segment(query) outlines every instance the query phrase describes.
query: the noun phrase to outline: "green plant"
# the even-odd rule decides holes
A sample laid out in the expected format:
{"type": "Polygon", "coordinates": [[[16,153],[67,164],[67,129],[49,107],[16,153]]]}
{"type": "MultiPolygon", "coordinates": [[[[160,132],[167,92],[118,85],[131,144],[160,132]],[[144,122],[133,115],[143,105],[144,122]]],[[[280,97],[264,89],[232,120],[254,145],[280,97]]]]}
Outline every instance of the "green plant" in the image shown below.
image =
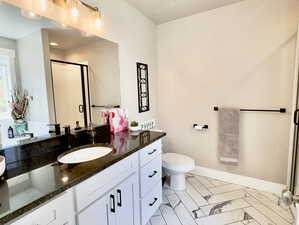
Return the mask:
{"type": "Polygon", "coordinates": [[[24,120],[29,104],[29,102],[30,96],[29,96],[27,91],[22,91],[16,88],[13,92],[11,97],[11,101],[10,104],[12,112],[11,113],[12,118],[16,121],[19,120],[24,120]]]}
{"type": "Polygon", "coordinates": [[[138,127],[139,123],[135,121],[132,121],[130,125],[132,127],[138,127]]]}

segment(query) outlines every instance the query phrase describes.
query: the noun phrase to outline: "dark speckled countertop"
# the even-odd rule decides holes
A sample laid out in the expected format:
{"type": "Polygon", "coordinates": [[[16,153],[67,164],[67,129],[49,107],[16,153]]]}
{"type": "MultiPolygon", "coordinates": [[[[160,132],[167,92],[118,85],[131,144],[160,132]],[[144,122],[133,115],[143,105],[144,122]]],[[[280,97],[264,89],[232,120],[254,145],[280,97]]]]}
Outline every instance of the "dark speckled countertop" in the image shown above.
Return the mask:
{"type": "Polygon", "coordinates": [[[0,225],[5,224],[23,214],[45,202],[86,179],[110,166],[137,151],[159,139],[165,136],[167,134],[160,132],[144,131],[134,137],[127,132],[117,134],[111,138],[111,144],[95,144],[99,146],[109,146],[113,147],[113,152],[101,158],[91,161],[83,163],[70,165],[58,164],[56,160],[42,167],[29,171],[0,183],[0,225]]]}

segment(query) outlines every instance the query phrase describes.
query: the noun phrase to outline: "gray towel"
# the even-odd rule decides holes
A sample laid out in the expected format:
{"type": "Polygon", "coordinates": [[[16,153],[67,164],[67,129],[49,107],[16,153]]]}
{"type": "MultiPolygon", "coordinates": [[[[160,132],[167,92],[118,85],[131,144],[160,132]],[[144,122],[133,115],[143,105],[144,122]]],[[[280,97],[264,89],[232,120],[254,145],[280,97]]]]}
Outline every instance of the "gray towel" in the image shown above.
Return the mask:
{"type": "Polygon", "coordinates": [[[239,127],[240,111],[241,110],[237,109],[221,108],[223,109],[219,109],[218,120],[219,125],[218,130],[218,153],[219,161],[225,164],[232,165],[238,165],[239,161],[239,127]]]}

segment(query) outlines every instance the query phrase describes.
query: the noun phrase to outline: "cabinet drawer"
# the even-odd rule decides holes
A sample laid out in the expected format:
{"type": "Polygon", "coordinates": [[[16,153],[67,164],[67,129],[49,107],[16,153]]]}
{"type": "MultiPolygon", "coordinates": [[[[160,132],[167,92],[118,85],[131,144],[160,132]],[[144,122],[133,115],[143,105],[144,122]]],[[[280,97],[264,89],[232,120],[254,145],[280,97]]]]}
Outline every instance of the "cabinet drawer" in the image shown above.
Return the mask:
{"type": "Polygon", "coordinates": [[[163,183],[159,182],[150,193],[147,194],[141,201],[141,218],[142,224],[140,225],[145,225],[158,208],[160,205],[162,201],[162,184],[163,183]]]}
{"type": "Polygon", "coordinates": [[[161,154],[161,140],[159,140],[155,142],[146,147],[141,150],[140,150],[139,154],[140,160],[140,164],[141,168],[143,166],[155,158],[159,155],[161,154]]]}
{"type": "Polygon", "coordinates": [[[155,159],[150,162],[145,166],[141,168],[140,177],[141,197],[144,197],[146,193],[148,193],[160,180],[161,182],[162,170],[162,163],[161,154],[159,154],[155,159]]]}
{"type": "Polygon", "coordinates": [[[132,155],[120,161],[97,174],[83,182],[79,184],[74,188],[75,190],[76,201],[77,211],[79,211],[86,207],[93,202],[102,196],[103,194],[111,189],[120,182],[127,177],[138,170],[138,154],[132,154],[132,155]]]}
{"type": "Polygon", "coordinates": [[[73,198],[72,191],[70,190],[53,200],[49,202],[37,209],[31,212],[25,216],[21,218],[17,219],[18,220],[10,225],[75,225],[74,220],[74,213],[73,198]]]}

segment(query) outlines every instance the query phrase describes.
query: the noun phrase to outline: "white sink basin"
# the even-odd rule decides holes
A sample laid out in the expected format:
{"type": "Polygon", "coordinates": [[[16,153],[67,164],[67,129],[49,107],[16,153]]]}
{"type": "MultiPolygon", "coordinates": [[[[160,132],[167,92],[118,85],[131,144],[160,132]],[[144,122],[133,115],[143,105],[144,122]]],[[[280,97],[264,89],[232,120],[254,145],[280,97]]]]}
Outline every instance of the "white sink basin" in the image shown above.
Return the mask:
{"type": "Polygon", "coordinates": [[[5,157],[1,156],[0,157],[0,176],[4,173],[5,169],[5,157]]]}
{"type": "Polygon", "coordinates": [[[70,164],[79,163],[85,162],[97,159],[102,157],[108,154],[112,151],[112,148],[106,147],[88,147],[90,148],[85,148],[81,149],[65,154],[62,155],[58,157],[58,162],[66,164],[70,164]]]}

